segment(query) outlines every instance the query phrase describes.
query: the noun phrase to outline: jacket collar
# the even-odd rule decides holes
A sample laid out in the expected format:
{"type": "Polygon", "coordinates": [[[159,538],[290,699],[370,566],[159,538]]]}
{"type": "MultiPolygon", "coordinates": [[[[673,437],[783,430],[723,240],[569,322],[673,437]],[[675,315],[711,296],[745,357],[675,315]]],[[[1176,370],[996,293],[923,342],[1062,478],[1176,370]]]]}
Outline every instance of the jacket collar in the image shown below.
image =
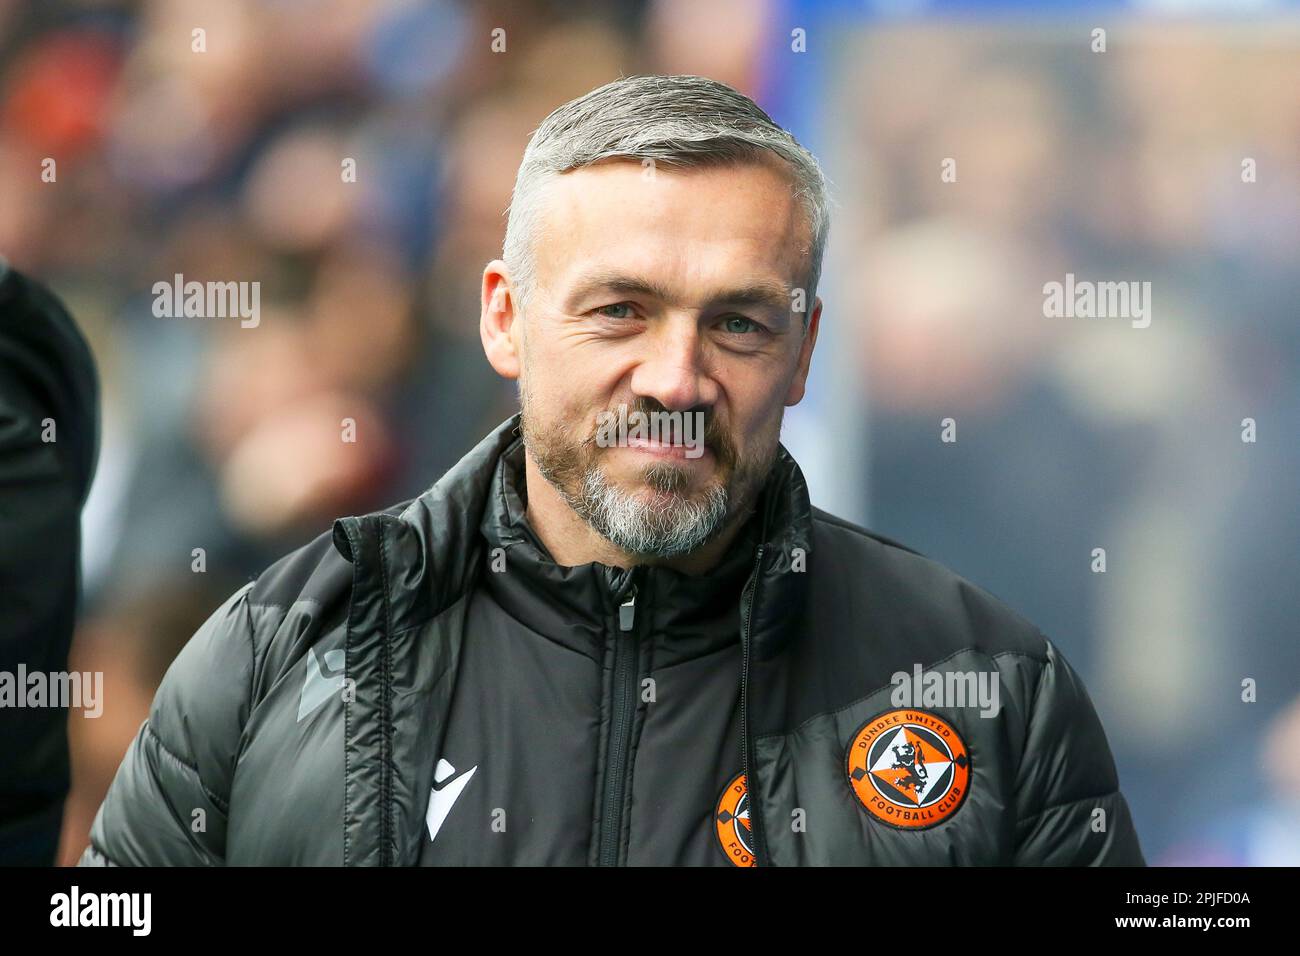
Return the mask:
{"type": "Polygon", "coordinates": [[[552,640],[600,661],[608,632],[618,626],[619,603],[636,587],[636,632],[654,635],[656,664],[663,666],[708,654],[738,640],[740,628],[739,599],[757,547],[754,522],[747,523],[720,562],[706,574],[689,575],[670,568],[644,566],[633,571],[596,562],[575,566],[557,565],[527,520],[527,484],[524,476],[525,450],[521,439],[513,443],[499,459],[481,529],[489,551],[489,573],[482,578],[483,587],[508,614],[552,640]]]}

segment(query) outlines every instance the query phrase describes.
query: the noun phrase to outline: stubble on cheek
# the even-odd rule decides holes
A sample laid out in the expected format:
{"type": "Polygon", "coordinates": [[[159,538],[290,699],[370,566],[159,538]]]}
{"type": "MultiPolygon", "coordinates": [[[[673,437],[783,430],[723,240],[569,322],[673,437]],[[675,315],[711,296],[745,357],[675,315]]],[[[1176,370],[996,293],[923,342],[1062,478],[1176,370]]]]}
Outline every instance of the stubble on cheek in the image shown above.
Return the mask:
{"type": "Polygon", "coordinates": [[[752,436],[749,449],[741,455],[732,448],[733,469],[728,483],[731,501],[731,515],[735,516],[743,511],[747,512],[755,506],[779,454],[780,433],[784,414],[784,406],[778,410],[775,422],[758,435],[752,436]]]}
{"type": "Polygon", "coordinates": [[[521,376],[520,385],[521,407],[521,427],[526,447],[542,475],[567,497],[576,494],[589,467],[595,440],[595,416],[590,432],[574,435],[566,424],[569,420],[581,422],[582,418],[572,419],[562,407],[559,415],[549,415],[538,408],[535,394],[530,387],[526,376],[521,376]]]}

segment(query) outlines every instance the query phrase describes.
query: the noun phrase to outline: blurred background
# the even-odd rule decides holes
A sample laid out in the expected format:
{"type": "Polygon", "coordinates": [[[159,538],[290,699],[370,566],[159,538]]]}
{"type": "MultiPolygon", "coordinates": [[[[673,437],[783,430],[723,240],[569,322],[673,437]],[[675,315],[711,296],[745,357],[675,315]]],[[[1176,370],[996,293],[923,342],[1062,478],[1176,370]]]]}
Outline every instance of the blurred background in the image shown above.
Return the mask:
{"type": "Polygon", "coordinates": [[[326,530],[335,516],[372,510],[418,494],[516,407],[513,386],[493,375],[476,330],[481,266],[499,254],[512,179],[531,131],[552,108],[623,73],[703,73],[744,90],[822,159],[837,200],[821,294],[826,303],[809,398],[787,415],[784,439],[808,475],[815,503],[910,545],[987,589],[1034,621],[1082,672],[1106,727],[1149,862],[1157,864],[1300,865],[1300,188],[1300,11],[1295,4],[1191,2],[1065,4],[698,0],[454,2],[447,0],[0,1],[0,256],[53,287],[80,322],[101,365],[104,424],[98,475],[84,514],[84,612],[70,667],[104,672],[108,706],[97,720],[72,714],[73,775],[61,859],[77,861],[92,818],[171,658],[220,601],[278,557],[326,530]],[[179,273],[187,280],[260,281],[261,322],[154,317],[152,285],[179,273]],[[1044,317],[1043,286],[1070,274],[1090,280],[1151,282],[1151,320],[1044,317]],[[339,443],[341,417],[357,419],[357,444],[339,443]],[[939,440],[943,419],[956,421],[957,442],[939,440]],[[1242,441],[1244,418],[1256,420],[1257,442],[1242,441]],[[340,176],[341,159],[355,159],[356,182],[340,176]],[[45,157],[56,159],[56,182],[41,179],[45,157]],[[1094,572],[1093,548],[1106,549],[1106,572],[1094,572]],[[206,52],[192,52],[194,28],[205,30],[206,52]],[[1257,701],[1242,702],[1245,679],[1257,682],[1257,701]]]}

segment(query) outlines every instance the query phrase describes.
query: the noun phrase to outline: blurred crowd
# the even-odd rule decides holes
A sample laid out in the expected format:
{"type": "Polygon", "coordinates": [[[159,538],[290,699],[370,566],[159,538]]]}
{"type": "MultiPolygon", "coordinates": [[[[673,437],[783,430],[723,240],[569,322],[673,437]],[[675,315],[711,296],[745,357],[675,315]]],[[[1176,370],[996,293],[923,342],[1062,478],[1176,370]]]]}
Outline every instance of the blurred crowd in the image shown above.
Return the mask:
{"type": "Polygon", "coordinates": [[[1300,589],[1296,589],[1300,412],[1300,37],[1267,23],[1231,29],[1116,21],[1105,60],[1088,50],[1085,27],[872,22],[841,4],[768,0],[573,2],[410,0],[55,0],[29,4],[0,0],[0,254],[58,291],[89,337],[103,375],[104,430],[98,476],[84,515],[85,614],[71,666],[106,673],[104,717],[72,720],[74,790],[65,823],[64,862],[80,856],[91,819],[171,657],[221,600],[279,556],[327,529],[333,520],[417,495],[516,406],[513,388],[486,366],[477,335],[480,270],[500,252],[508,194],[528,135],[553,107],[625,72],[704,73],[747,92],[820,155],[838,199],[821,294],[836,350],[815,359],[812,407],[840,409],[825,444],[866,449],[854,497],[822,502],[943,562],[1023,611],[1079,666],[1101,712],[1151,862],[1300,862],[1300,589]],[[1041,286],[1070,272],[1098,280],[1151,280],[1156,291],[1150,329],[1118,319],[1045,319],[1041,286]],[[155,317],[152,286],[179,273],[187,280],[259,281],[262,319],[255,331],[228,320],[155,317]],[[957,420],[958,442],[938,441],[940,418],[957,420]],[[809,53],[790,50],[793,27],[809,29],[809,53]],[[1258,420],[1258,443],[1240,441],[1244,417],[1258,420]],[[339,443],[341,419],[356,421],[356,444],[339,443]],[[1245,677],[1258,680],[1258,703],[1240,701],[1245,677]],[[1258,181],[1242,183],[1242,158],[1257,160],[1258,181]],[[943,158],[957,158],[957,182],[941,181],[943,158]],[[1096,547],[1107,549],[1107,573],[1089,570],[1096,547]]]}

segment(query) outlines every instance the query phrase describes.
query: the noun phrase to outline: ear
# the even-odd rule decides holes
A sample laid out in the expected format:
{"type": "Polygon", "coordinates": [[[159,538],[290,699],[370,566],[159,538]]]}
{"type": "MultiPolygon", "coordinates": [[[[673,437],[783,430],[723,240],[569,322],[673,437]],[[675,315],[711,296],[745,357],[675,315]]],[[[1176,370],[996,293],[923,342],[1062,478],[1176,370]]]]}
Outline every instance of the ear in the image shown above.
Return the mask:
{"type": "Polygon", "coordinates": [[[806,383],[810,368],[811,360],[818,332],[823,303],[817,296],[801,344],[795,373],[786,396],[785,405],[790,406],[798,404],[804,396],[806,383]]]}
{"type": "Polygon", "coordinates": [[[520,360],[515,325],[517,314],[506,263],[498,259],[488,263],[483,272],[481,294],[480,334],[486,357],[495,371],[505,379],[518,379],[520,372],[520,360]]]}

